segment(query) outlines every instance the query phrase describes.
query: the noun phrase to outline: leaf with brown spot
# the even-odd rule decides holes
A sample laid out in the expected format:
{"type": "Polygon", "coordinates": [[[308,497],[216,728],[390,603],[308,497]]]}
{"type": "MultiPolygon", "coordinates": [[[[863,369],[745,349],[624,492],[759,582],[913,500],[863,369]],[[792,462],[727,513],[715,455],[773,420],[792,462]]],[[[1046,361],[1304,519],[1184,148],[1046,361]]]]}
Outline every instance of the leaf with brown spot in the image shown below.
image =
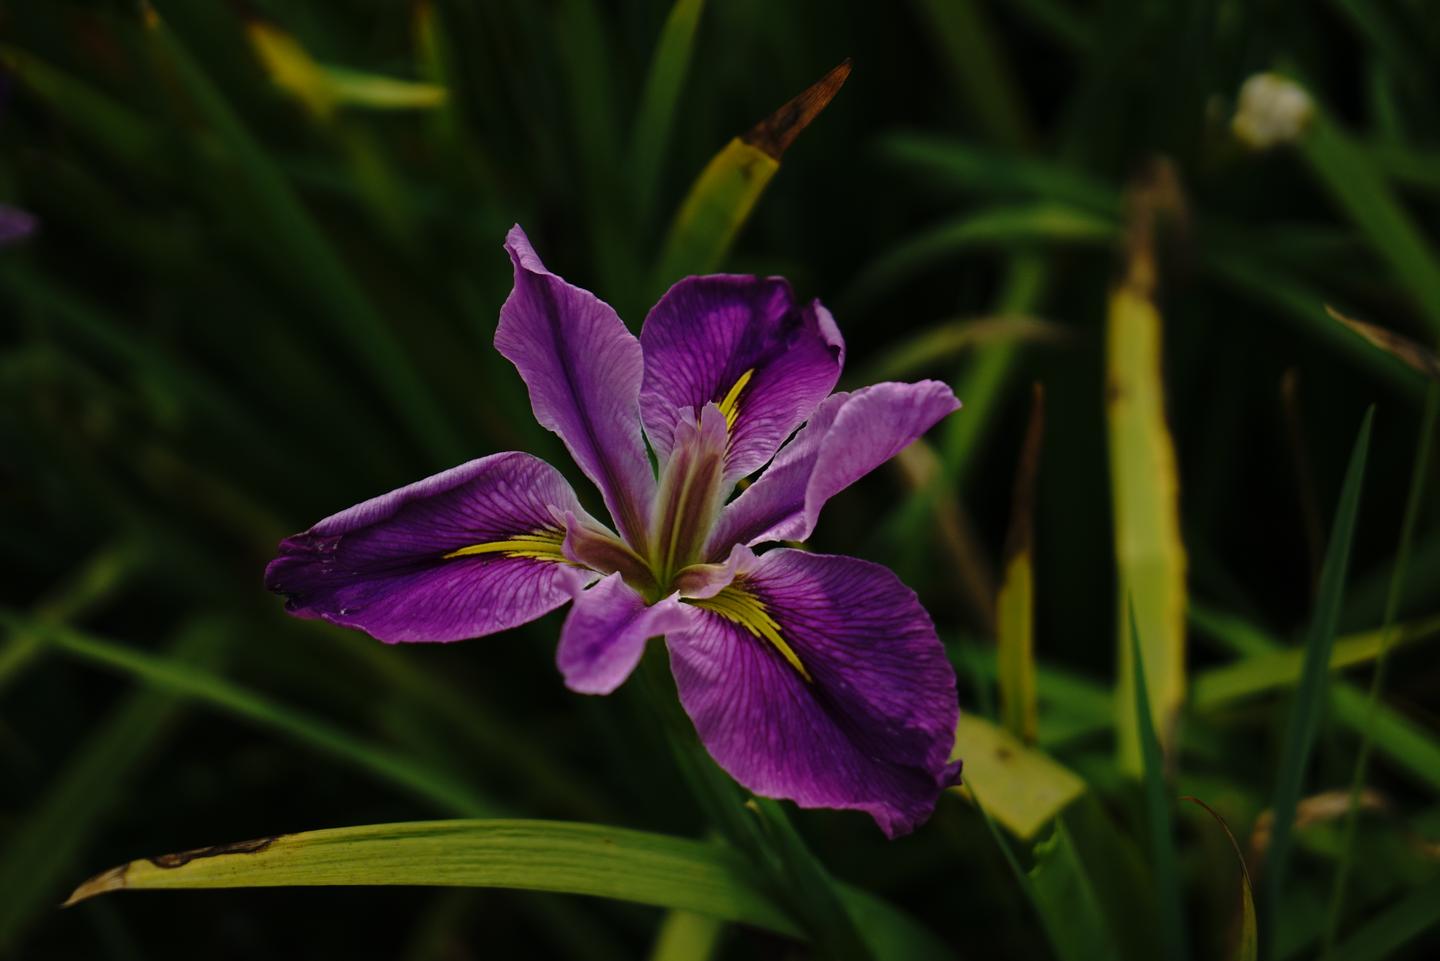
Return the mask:
{"type": "Polygon", "coordinates": [[[1373,346],[1389,354],[1427,378],[1440,382],[1440,356],[1416,341],[1382,327],[1350,317],[1327,304],[1325,310],[1332,318],[1359,335],[1373,346]]]}

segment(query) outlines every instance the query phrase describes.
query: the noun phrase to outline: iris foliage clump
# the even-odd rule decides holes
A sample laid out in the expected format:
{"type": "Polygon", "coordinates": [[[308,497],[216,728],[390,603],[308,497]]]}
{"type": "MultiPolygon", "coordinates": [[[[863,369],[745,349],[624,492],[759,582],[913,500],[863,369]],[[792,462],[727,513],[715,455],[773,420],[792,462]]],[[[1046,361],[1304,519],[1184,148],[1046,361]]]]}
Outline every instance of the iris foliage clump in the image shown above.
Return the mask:
{"type": "MultiPolygon", "coordinates": [[[[559,0],[0,2],[0,953],[17,957],[1148,958],[1429,958],[1440,945],[1439,483],[1432,457],[1440,405],[1440,131],[1433,108],[1440,20],[1408,0],[1313,5],[926,0],[890,4],[559,0]],[[724,325],[669,289],[691,275],[786,276],[776,329],[815,337],[814,383],[733,473],[736,445],[770,390],[799,390],[767,346],[662,410],[639,394],[645,436],[568,433],[542,401],[501,312],[524,280],[597,293],[639,338],[647,308],[724,325]],[[514,619],[451,607],[442,591],[390,618],[396,567],[304,568],[374,516],[343,515],[275,548],[319,519],[454,466],[525,450],[533,524],[437,545],[438,578],[499,563],[545,570],[547,594],[514,619]],[[836,482],[800,487],[781,524],[729,537],[724,505],[765,501],[763,463],[804,464],[808,430],[836,482]],[[714,637],[745,644],[800,711],[726,715],[733,690],[702,655],[714,637]],[[622,656],[549,610],[586,596],[631,625],[622,656]],[[671,445],[713,468],[715,487],[665,512],[671,445]],[[822,617],[796,620],[771,575],[823,594],[818,569],[840,568],[822,617]],[[910,657],[837,669],[813,657],[834,636],[910,657]],[[927,412],[885,408],[864,431],[838,428],[858,399],[912,396],[927,412]],[[865,583],[906,614],[904,636],[866,621],[865,583]],[[643,498],[586,482],[626,457],[643,498]],[[815,717],[832,726],[822,751],[797,728],[815,717]],[[287,618],[264,581],[318,619],[287,618]]],[[[612,325],[603,376],[634,387],[641,353],[612,325]]],[[[774,293],[784,285],[734,276],[707,284],[774,293]]],[[[486,603],[526,606],[513,584],[486,603]]]]}

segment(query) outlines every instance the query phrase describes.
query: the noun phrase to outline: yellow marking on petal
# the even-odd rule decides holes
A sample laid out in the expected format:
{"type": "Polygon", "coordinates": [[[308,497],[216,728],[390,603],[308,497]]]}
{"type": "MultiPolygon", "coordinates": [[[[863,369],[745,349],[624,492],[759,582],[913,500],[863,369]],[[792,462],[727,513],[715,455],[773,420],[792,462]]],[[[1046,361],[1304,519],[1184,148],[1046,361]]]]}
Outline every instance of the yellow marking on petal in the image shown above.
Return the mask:
{"type": "Polygon", "coordinates": [[[563,550],[564,533],[559,531],[542,530],[532,533],[515,535],[508,539],[470,545],[445,554],[444,560],[458,557],[498,553],[513,557],[563,562],[568,562],[563,550]]]}
{"type": "Polygon", "coordinates": [[[693,599],[689,603],[713,612],[746,629],[754,636],[768,642],[802,677],[807,683],[814,683],[813,679],[794,650],[781,635],[779,625],[770,615],[764,604],[752,594],[730,585],[711,598],[693,599]]]}
{"type": "Polygon", "coordinates": [[[726,419],[727,428],[733,428],[739,412],[739,398],[755,372],[753,368],[745,371],[737,380],[717,406],[726,419]]]}

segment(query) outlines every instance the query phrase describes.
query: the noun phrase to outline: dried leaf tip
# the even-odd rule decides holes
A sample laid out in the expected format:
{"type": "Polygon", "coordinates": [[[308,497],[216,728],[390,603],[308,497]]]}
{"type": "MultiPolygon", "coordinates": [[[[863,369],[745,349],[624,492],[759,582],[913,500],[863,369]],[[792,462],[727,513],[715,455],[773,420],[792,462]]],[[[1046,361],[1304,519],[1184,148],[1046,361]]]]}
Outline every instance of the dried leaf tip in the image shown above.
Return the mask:
{"type": "Polygon", "coordinates": [[[1385,328],[1347,316],[1330,305],[1326,305],[1325,309],[1329,316],[1363,338],[1373,346],[1393,356],[1424,376],[1440,382],[1440,356],[1416,341],[1385,328]]]}
{"type": "Polygon", "coordinates": [[[850,58],[846,59],[768,117],[758,123],[741,137],[742,141],[755,147],[778,161],[799,135],[825,108],[844,84],[851,72],[852,62],[850,58]]]}
{"type": "Polygon", "coordinates": [[[129,867],[129,863],[112,868],[88,879],[78,886],[62,904],[60,908],[67,908],[101,894],[123,889],[127,886],[126,877],[129,867]]]}

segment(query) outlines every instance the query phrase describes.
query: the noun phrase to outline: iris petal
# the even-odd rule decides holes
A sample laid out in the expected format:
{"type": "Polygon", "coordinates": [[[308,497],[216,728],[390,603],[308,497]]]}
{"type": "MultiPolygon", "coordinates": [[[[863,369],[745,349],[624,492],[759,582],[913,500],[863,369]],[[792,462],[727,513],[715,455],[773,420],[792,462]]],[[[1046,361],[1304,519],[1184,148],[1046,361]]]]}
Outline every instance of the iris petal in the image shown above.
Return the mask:
{"type": "Polygon", "coordinates": [[[854,809],[869,813],[889,837],[907,833],[929,816],[941,792],[957,780],[960,765],[949,761],[958,714],[955,678],[931,622],[915,596],[886,568],[856,559],[781,549],[765,554],[727,590],[744,592],[761,608],[804,672],[770,641],[737,618],[702,609],[691,628],[666,635],[679,695],[708,751],[738,782],[760,795],[791,799],[802,806],[854,809]]]}

